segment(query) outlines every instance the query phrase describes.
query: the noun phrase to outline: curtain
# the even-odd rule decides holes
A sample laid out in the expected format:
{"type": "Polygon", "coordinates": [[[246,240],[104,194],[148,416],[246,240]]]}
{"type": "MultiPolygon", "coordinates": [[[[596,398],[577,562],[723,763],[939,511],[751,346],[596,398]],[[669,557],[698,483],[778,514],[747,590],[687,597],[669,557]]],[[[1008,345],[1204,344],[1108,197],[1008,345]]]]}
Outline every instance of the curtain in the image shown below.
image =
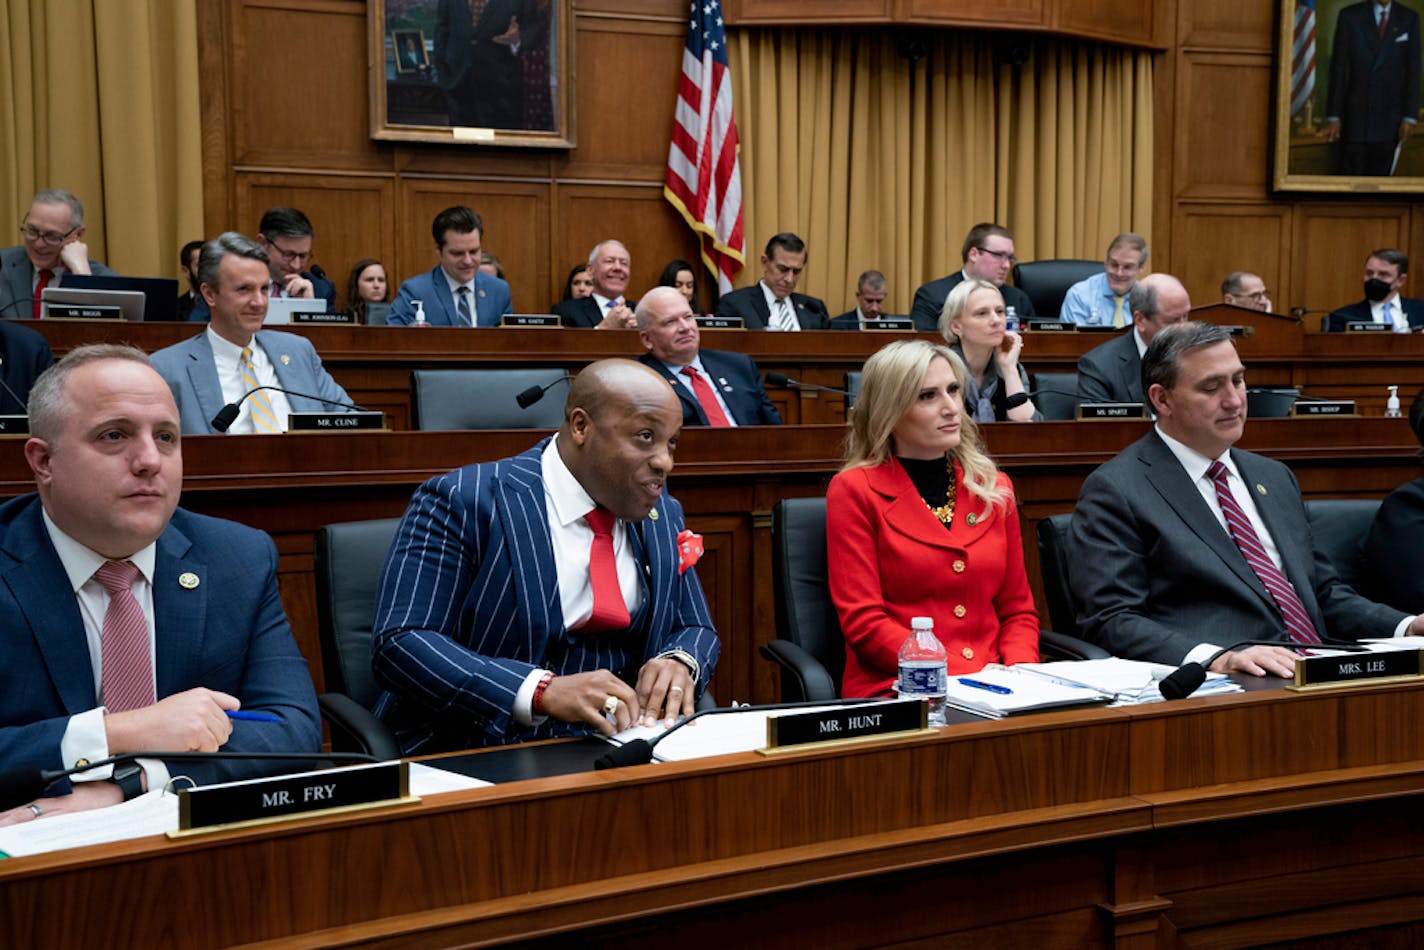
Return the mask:
{"type": "Polygon", "coordinates": [[[737,283],[745,287],[760,278],[760,251],[771,234],[792,230],[808,242],[808,264],[799,289],[825,299],[832,314],[852,307],[857,276],[866,269],[882,270],[891,281],[887,312],[906,313],[917,285],[959,269],[964,235],[977,221],[996,221],[1013,231],[1020,260],[1063,257],[1101,258],[1113,235],[1130,229],[1150,238],[1152,202],[1152,59],[1147,52],[1056,38],[967,31],[782,28],[737,30],[729,37],[740,138],[748,264],[737,283]],[[1001,63],[994,53],[1007,38],[1030,53],[1025,65],[1001,63]]]}
{"type": "Polygon", "coordinates": [[[201,149],[195,0],[174,0],[160,5],[143,0],[0,0],[0,219],[7,233],[0,246],[19,243],[17,229],[35,192],[53,186],[75,193],[85,207],[86,242],[92,255],[125,274],[175,275],[179,246],[203,235],[201,149]]]}

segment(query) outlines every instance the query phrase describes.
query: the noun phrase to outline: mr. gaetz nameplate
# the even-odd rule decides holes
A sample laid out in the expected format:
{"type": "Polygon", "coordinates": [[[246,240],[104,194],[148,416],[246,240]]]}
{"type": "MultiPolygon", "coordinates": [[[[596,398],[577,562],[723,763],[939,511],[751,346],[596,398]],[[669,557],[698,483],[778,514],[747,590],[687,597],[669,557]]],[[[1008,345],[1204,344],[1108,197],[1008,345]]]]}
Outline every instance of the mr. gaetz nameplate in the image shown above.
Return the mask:
{"type": "Polygon", "coordinates": [[[550,314],[506,314],[501,317],[500,327],[509,327],[557,329],[562,327],[562,321],[558,315],[550,314]]]}
{"type": "Polygon", "coordinates": [[[250,822],[296,817],[314,812],[413,801],[409,794],[408,762],[400,761],[318,771],[187,789],[179,791],[179,832],[250,822]]]}
{"type": "Polygon", "coordinates": [[[921,730],[927,727],[927,703],[922,700],[897,700],[856,706],[844,706],[791,715],[772,717],[767,720],[767,748],[772,749],[831,741],[855,739],[921,730]]]}

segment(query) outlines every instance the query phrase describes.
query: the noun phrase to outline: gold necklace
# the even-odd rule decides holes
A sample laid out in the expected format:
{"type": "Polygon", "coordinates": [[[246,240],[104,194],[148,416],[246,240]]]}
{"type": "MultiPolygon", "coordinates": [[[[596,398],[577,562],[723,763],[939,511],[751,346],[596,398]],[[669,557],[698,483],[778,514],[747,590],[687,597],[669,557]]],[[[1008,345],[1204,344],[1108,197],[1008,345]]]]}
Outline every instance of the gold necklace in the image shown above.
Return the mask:
{"type": "Polygon", "coordinates": [[[926,501],[926,505],[935,517],[946,526],[950,526],[954,517],[956,501],[956,485],[952,460],[946,458],[946,467],[949,477],[946,503],[939,506],[932,506],[926,501]]]}

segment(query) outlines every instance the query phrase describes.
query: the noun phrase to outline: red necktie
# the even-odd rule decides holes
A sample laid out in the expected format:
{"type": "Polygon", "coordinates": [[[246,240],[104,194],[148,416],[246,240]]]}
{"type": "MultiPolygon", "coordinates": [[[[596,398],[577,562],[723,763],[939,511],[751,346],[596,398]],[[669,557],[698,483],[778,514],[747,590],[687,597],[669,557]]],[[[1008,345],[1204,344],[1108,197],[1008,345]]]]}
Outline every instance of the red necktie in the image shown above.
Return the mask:
{"type": "Polygon", "coordinates": [[[710,385],[702,375],[692,366],[687,366],[680,372],[689,378],[695,396],[708,420],[708,425],[715,427],[729,427],[731,423],[721,408],[710,385]]]}
{"type": "Polygon", "coordinates": [[[1280,609],[1291,639],[1298,644],[1320,644],[1321,640],[1291,583],[1275,565],[1267,554],[1248,517],[1231,492],[1228,484],[1226,467],[1218,460],[1208,470],[1230,533],[1247,562],[1280,609]]]}
{"type": "Polygon", "coordinates": [[[101,629],[101,692],[103,703],[112,713],[140,708],[154,703],[154,688],[147,621],[130,587],[139,574],[138,568],[128,561],[108,561],[92,575],[111,595],[101,629]]]}
{"type": "Polygon", "coordinates": [[[1379,13],[1378,30],[1379,36],[1382,40],[1385,36],[1387,23],[1387,17],[1384,10],[1380,9],[1379,13]]]}
{"type": "Polygon", "coordinates": [[[582,632],[622,631],[629,627],[631,620],[619,583],[613,544],[612,530],[615,520],[613,514],[605,508],[596,507],[585,515],[585,520],[594,532],[590,552],[590,577],[593,596],[593,609],[588,621],[578,629],[582,632]]]}
{"type": "Polygon", "coordinates": [[[48,268],[40,270],[34,292],[33,307],[33,319],[38,320],[42,318],[42,292],[54,277],[54,272],[48,268]]]}

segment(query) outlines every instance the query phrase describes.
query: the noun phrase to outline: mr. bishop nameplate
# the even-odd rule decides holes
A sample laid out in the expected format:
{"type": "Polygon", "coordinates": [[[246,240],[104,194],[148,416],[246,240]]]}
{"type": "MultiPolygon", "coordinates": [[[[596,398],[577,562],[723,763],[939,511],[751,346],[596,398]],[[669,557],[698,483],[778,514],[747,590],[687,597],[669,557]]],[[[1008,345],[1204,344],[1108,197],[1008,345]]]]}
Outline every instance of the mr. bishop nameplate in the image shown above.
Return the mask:
{"type": "Polygon", "coordinates": [[[319,431],[380,430],[385,427],[384,414],[378,411],[344,412],[291,413],[289,417],[289,431],[319,431]]]}
{"type": "Polygon", "coordinates": [[[927,727],[928,705],[922,700],[899,700],[856,706],[844,707],[768,718],[768,748],[782,748],[812,743],[859,738],[922,730],[927,727]]]}
{"type": "Polygon", "coordinates": [[[1424,649],[1391,649],[1376,652],[1302,657],[1296,659],[1294,687],[1338,685],[1389,678],[1418,677],[1424,673],[1424,649]]]}
{"type": "Polygon", "coordinates": [[[1345,416],[1352,416],[1356,414],[1356,403],[1352,400],[1314,400],[1304,401],[1298,400],[1291,406],[1290,415],[1294,417],[1345,416]]]}
{"type": "Polygon", "coordinates": [[[389,762],[179,790],[179,831],[186,831],[244,822],[276,819],[331,809],[380,804],[409,799],[408,762],[389,762]]]}

